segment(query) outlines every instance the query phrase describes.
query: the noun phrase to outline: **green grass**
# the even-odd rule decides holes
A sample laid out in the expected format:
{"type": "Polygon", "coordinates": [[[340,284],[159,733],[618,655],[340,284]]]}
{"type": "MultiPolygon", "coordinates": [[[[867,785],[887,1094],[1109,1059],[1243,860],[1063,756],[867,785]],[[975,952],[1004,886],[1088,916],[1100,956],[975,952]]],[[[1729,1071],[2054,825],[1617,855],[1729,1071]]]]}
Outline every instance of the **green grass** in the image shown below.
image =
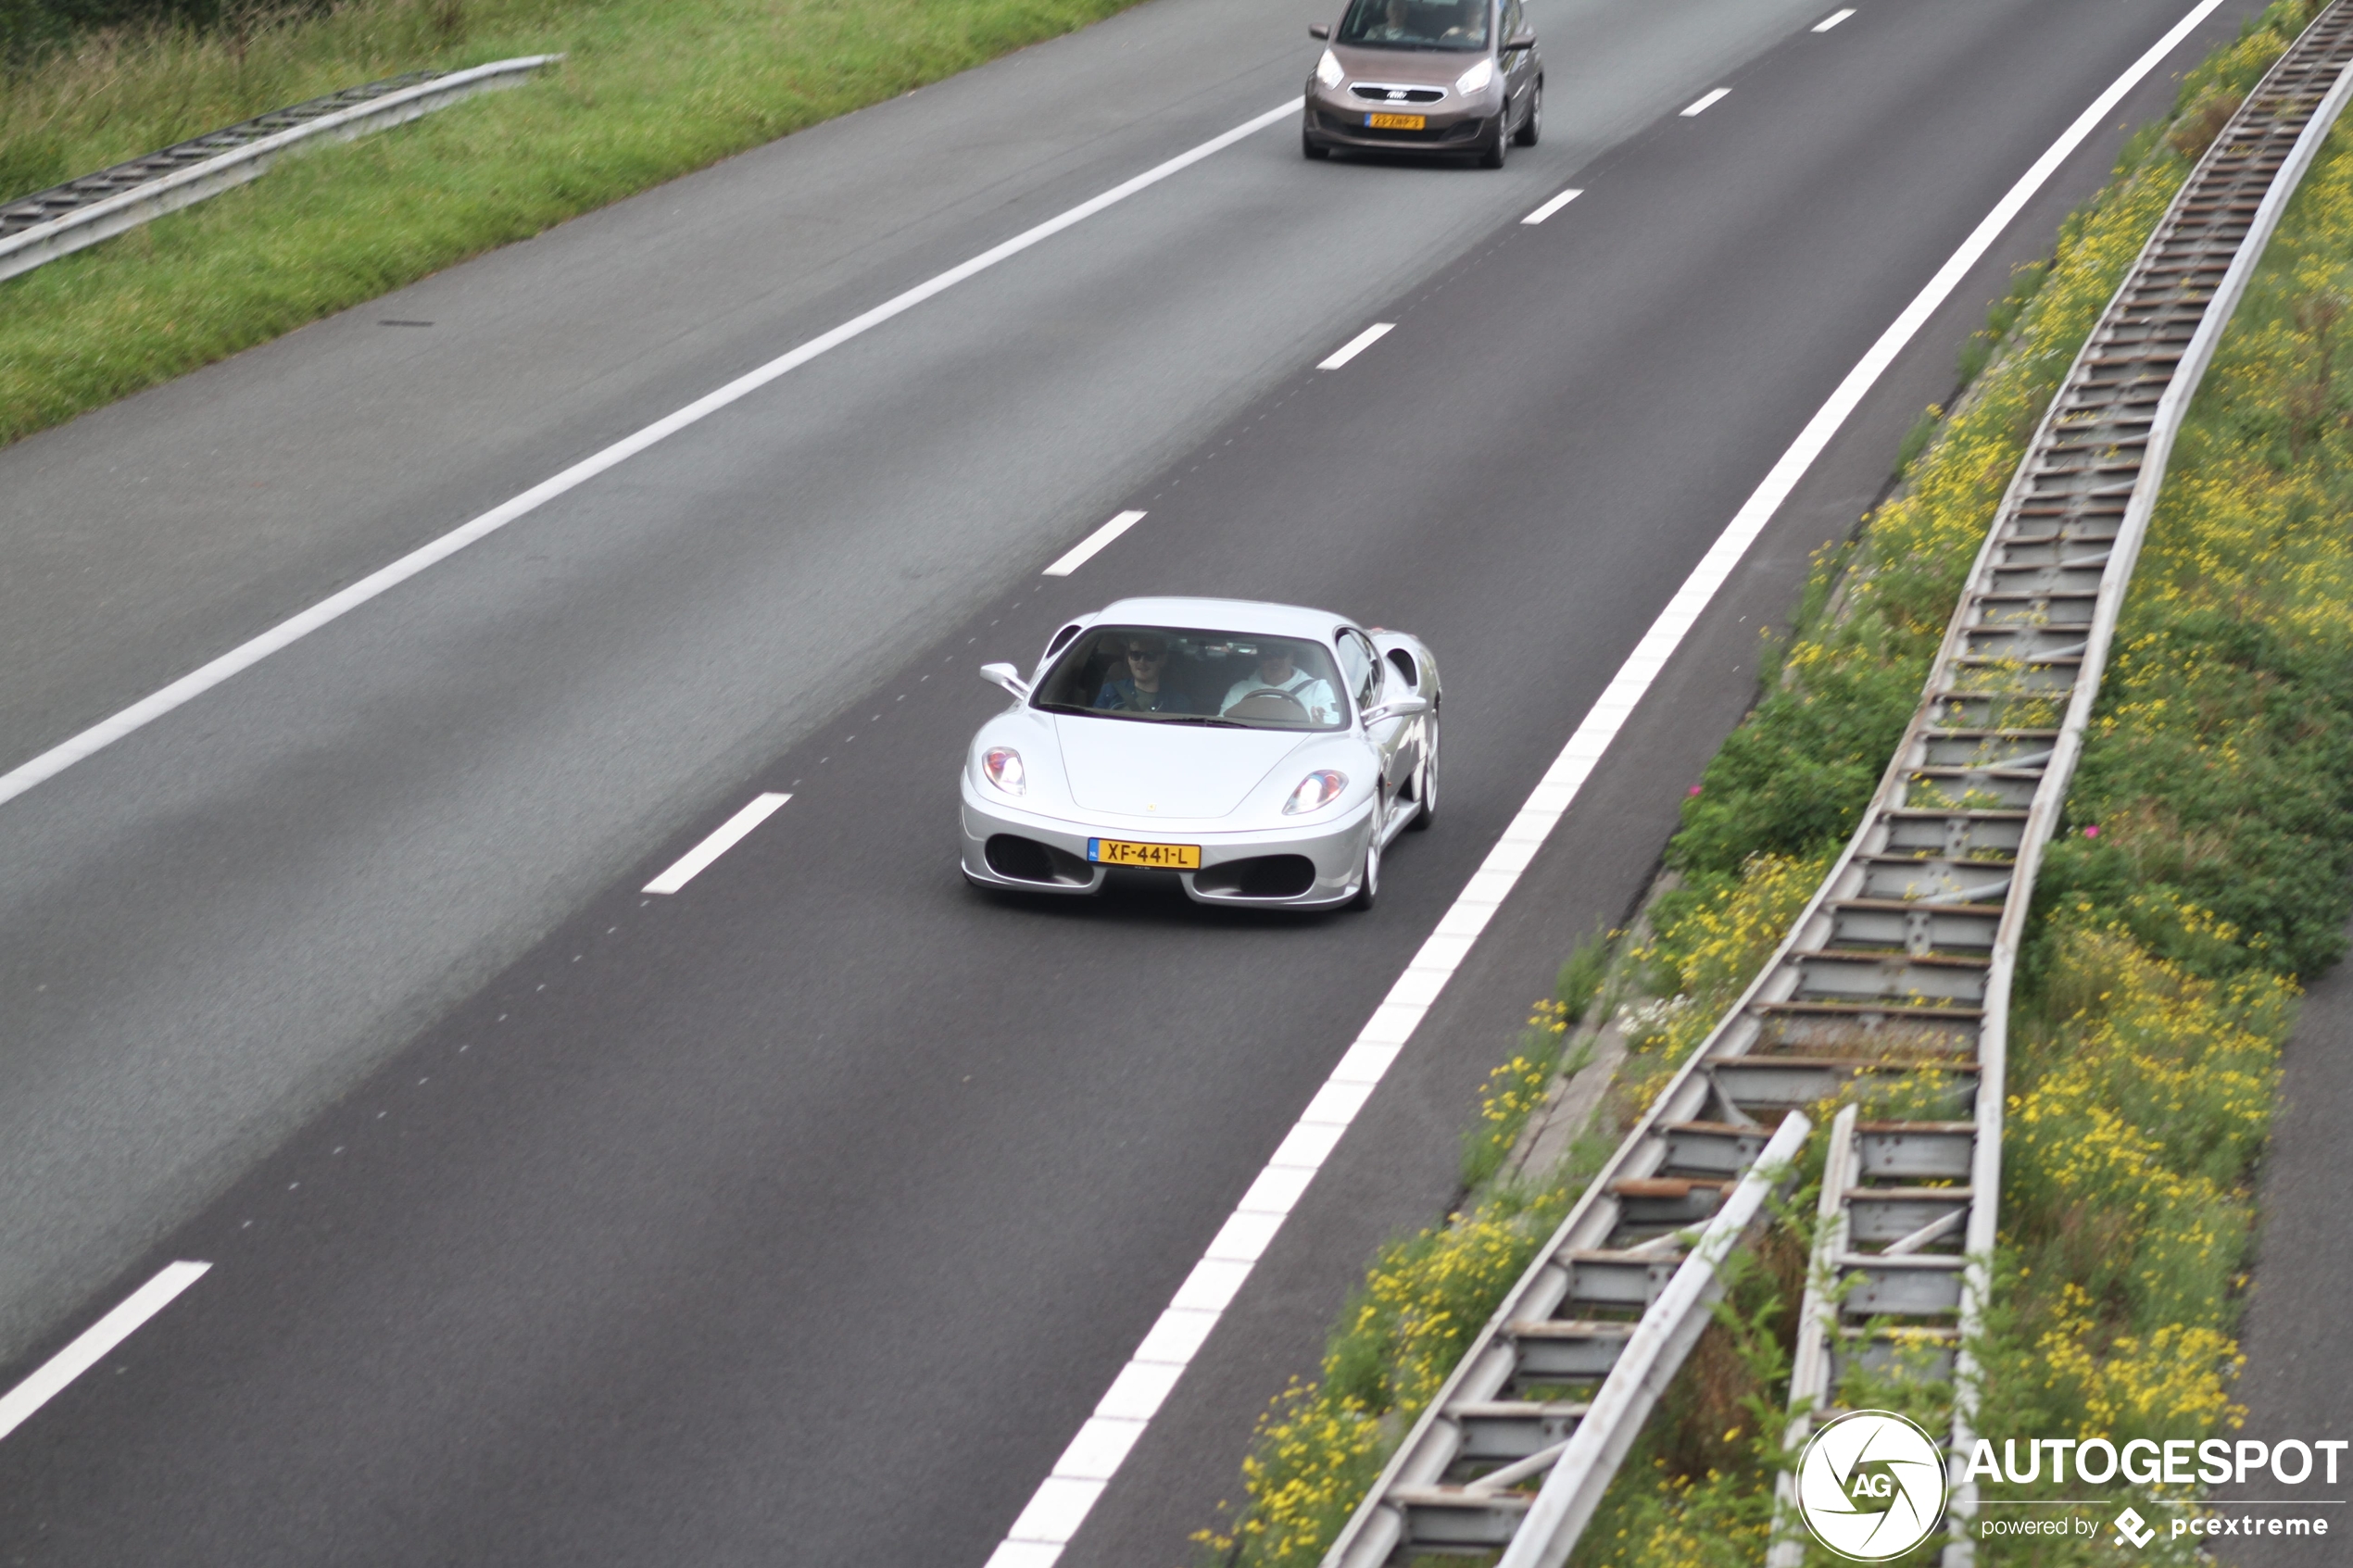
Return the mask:
{"type": "Polygon", "coordinates": [[[1940,405],[1930,405],[1921,414],[1899,443],[1895,470],[1898,476],[1906,476],[1930,444],[1945,416],[1945,411],[1940,405]]]}
{"type": "Polygon", "coordinates": [[[6,82],[0,121],[0,195],[22,194],[286,104],[403,71],[559,51],[568,57],[522,89],[487,94],[400,129],[283,160],[260,181],[0,284],[0,441],[11,441],[714,160],[1117,12],[1128,0],[352,0],[323,16],[237,31],[98,34],[6,82]]]}

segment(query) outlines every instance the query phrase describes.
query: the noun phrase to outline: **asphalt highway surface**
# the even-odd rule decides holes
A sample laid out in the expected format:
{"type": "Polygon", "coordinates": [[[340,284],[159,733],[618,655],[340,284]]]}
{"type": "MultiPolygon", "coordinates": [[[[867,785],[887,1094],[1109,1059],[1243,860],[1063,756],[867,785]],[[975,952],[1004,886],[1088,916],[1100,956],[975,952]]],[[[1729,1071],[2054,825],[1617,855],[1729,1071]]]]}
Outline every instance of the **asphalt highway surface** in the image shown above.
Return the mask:
{"type": "MultiPolygon", "coordinates": [[[[1288,116],[933,296],[523,516],[0,807],[0,1391],[12,1387],[173,1259],[211,1270],[0,1442],[0,1563],[982,1563],[1378,1000],[1645,629],[1807,418],[2004,192],[2103,88],[2190,8],[2183,0],[1878,0],[1821,32],[1829,4],[1541,0],[1546,137],[1500,170],[1302,157],[1288,116]],[[965,888],[952,864],[956,764],[998,695],[972,673],[988,659],[1028,664],[1067,614],[1144,591],[1312,602],[1426,637],[1447,674],[1443,820],[1387,857],[1378,909],[1300,920],[1195,909],[1143,874],[1094,903],[1000,901],[965,888]],[[792,798],[673,896],[638,889],[762,791],[792,798]],[[1120,509],[1144,519],[1066,578],[1041,569],[1120,509]],[[1394,329],[1339,370],[1314,367],[1375,321],[1394,329]]],[[[1314,61],[1317,5],[1154,0],[1093,29],[751,153],[0,453],[0,770],[12,769],[461,523],[888,298],[1286,102],[1314,61]]],[[[1176,1568],[1234,1479],[1255,1415],[1299,1372],[1376,1245],[1443,1213],[1476,1091],[1576,938],[1625,914],[1704,761],[1754,696],[1759,635],[1786,618],[1814,549],[1850,528],[2012,265],[2033,258],[2183,69],[2257,7],[2223,6],[2057,175],[1881,381],[1714,601],[1304,1198],[1063,1561],[1176,1568]]]]}
{"type": "MultiPolygon", "coordinates": [[[[2353,1261],[2343,1242],[2343,1130],[2353,1112],[2353,972],[2341,962],[2308,989],[2284,1056],[2279,1105],[2264,1165],[2259,1209],[2261,1222],[2242,1341],[2247,1362],[2232,1392],[2246,1410],[2244,1436],[2273,1443],[2339,1436],[2353,1425],[2353,1395],[2337,1369],[2345,1303],[2353,1297],[2353,1261]]],[[[2320,1469],[2306,1486],[2293,1487],[2259,1473],[2242,1484],[2213,1488],[2219,1502],[2258,1505],[2245,1512],[2328,1518],[2333,1537],[2349,1528],[2341,1518],[2353,1475],[2331,1486],[2320,1469]]],[[[2211,1546],[2219,1561],[2240,1568],[2326,1568],[2347,1556],[2342,1538],[2271,1537],[2219,1541],[2211,1546]]]]}

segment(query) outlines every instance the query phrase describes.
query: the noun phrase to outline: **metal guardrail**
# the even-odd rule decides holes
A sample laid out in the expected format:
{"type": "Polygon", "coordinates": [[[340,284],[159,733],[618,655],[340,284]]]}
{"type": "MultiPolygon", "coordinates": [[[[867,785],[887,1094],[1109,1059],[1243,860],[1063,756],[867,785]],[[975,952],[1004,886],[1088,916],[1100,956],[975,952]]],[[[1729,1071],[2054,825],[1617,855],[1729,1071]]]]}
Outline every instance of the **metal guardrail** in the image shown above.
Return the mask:
{"type": "Polygon", "coordinates": [[[514,58],[452,72],[415,72],[360,86],[271,112],[0,206],[0,280],[11,277],[260,176],[284,149],[313,138],[346,139],[414,119],[481,91],[520,84],[523,75],[563,56],[547,55],[514,58]]]}
{"type": "MultiPolygon", "coordinates": [[[[2032,798],[2020,852],[2017,890],[2003,912],[1985,1033],[2005,1049],[2011,974],[2024,933],[2034,874],[2061,813],[2133,570],[2157,505],[2171,449],[2199,383],[2291,198],[2353,94],[2353,2],[2338,0],[2322,12],[2252,92],[2204,155],[2124,281],[2070,373],[2037,439],[2046,465],[2023,464],[1972,582],[1972,600],[1989,608],[2005,587],[2082,568],[2065,558],[2072,521],[2092,543],[2108,498],[2130,477],[2130,488],[2094,601],[2084,650],[2052,758],[2032,798]],[[2056,541],[2050,562],[2035,564],[2016,521],[2034,516],[2056,541]]],[[[2002,1095],[1997,1092],[1980,1104],[1970,1186],[1983,1198],[1972,1206],[1964,1239],[1969,1270],[1962,1318],[1952,1452],[1965,1457],[1973,1446],[1978,1376],[1970,1352],[1992,1286],[1988,1271],[1997,1236],[2002,1095]]],[[[1973,1560],[1977,1490],[1956,1460],[1946,1568],[1966,1568],[1973,1560]]]]}
{"type": "MultiPolygon", "coordinates": [[[[1372,1568],[1422,1553],[1503,1553],[1499,1568],[1561,1563],[1651,1404],[1607,1396],[1637,1342],[1697,1334],[1695,1298],[1677,1289],[1679,1232],[1710,1221],[1766,1145],[1768,1124],[1802,1123],[1796,1108],[1908,1079],[1931,1119],[1864,1122],[1852,1103],[1833,1122],[1818,1246],[1793,1374],[1797,1429],[1829,1409],[1846,1365],[1924,1354],[1930,1374],[1956,1377],[1955,1449],[1970,1448],[1975,1372],[1967,1349],[1986,1299],[1997,1215],[2008,994],[2038,862],[2063,805],[2119,611],[2182,416],[2281,211],[2353,85],[2353,0],[2336,0],[2273,67],[2195,169],[2068,373],[1995,516],[1911,725],[1858,829],[1771,961],[1673,1078],[1510,1293],[1414,1427],[1324,1560],[1325,1568],[1372,1568]],[[1604,1461],[1573,1476],[1558,1470],[1573,1448],[1604,1461]],[[1518,1489],[1549,1465],[1542,1491],[1518,1489]]],[[[1975,1494],[1957,1466],[1947,1568],[1970,1562],[1975,1494]]],[[[1771,1549],[1774,1568],[1801,1561],[1803,1543],[1784,1537],[1771,1549]]],[[[1641,1369],[1662,1385],[1681,1354],[1641,1369]]]]}
{"type": "MultiPolygon", "coordinates": [[[[1768,1189],[1785,1184],[1812,1124],[1807,1117],[1794,1110],[1786,1114],[1765,1148],[1692,1244],[1666,1287],[1645,1311],[1575,1432],[1561,1446],[1520,1527],[1499,1559],[1498,1568],[1560,1568],[1649,1415],[1711,1319],[1706,1308],[1721,1295],[1720,1266],[1761,1211],[1768,1189]]],[[[1539,1455],[1471,1482],[1473,1487],[1490,1491],[1540,1467],[1539,1455]]]]}

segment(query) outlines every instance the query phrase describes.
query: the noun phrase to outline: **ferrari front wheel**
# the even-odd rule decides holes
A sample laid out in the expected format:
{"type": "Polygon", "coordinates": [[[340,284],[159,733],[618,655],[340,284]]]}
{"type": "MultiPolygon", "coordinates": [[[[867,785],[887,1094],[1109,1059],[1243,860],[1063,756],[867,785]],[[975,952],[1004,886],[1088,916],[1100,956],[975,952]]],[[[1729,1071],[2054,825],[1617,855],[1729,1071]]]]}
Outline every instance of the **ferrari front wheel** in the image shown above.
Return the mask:
{"type": "Polygon", "coordinates": [[[1425,721],[1426,726],[1423,741],[1423,753],[1416,782],[1416,813],[1410,823],[1411,831],[1424,831],[1433,823],[1438,807],[1439,775],[1439,718],[1434,707],[1425,721]]]}
{"type": "Polygon", "coordinates": [[[1372,909],[1378,901],[1380,855],[1380,813],[1376,812],[1372,833],[1368,838],[1359,885],[1352,907],[1360,911],[1372,909]]]}

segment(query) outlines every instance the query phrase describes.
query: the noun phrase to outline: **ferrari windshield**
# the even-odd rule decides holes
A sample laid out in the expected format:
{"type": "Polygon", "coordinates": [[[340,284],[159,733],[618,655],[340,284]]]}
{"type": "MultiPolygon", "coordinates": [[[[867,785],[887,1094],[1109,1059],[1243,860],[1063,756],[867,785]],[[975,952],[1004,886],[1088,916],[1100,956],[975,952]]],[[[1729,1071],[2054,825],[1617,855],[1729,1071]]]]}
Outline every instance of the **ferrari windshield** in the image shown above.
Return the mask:
{"type": "Polygon", "coordinates": [[[1335,42],[1356,46],[1470,51],[1484,50],[1488,43],[1489,0],[1354,0],[1340,27],[1335,42]]]}
{"type": "Polygon", "coordinates": [[[1296,730],[1337,730],[1346,726],[1348,715],[1329,650],[1312,640],[1157,627],[1098,626],[1076,637],[1038,684],[1032,704],[1046,710],[1133,721],[1296,730]]]}

